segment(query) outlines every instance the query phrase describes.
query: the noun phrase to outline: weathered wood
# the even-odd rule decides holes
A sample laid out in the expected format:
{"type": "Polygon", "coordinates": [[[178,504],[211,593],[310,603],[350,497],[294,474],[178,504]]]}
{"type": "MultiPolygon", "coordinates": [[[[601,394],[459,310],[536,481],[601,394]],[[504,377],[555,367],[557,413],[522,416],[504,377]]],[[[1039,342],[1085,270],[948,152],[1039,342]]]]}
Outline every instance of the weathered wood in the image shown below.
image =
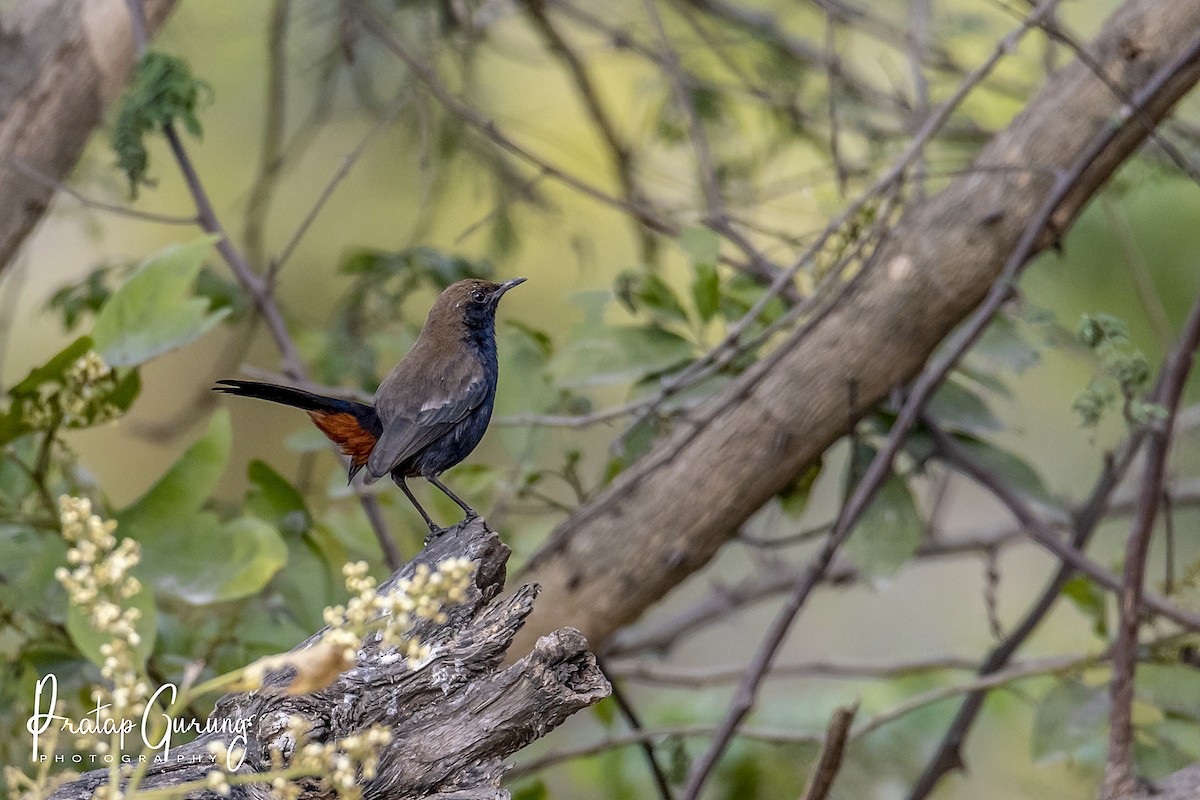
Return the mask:
{"type": "MultiPolygon", "coordinates": [[[[447,608],[445,622],[421,621],[414,633],[434,647],[431,659],[415,672],[395,652],[381,652],[373,635],[363,642],[356,666],[314,694],[291,696],[278,691],[292,680],[291,668],[268,675],[259,691],[226,695],[217,704],[211,719],[226,721],[226,731],[238,720],[249,720],[246,762],[239,773],[261,772],[269,766],[272,749],[289,756],[295,744],[288,733],[289,717],[298,715],[311,724],[310,741],[327,742],[383,723],[394,737],[381,756],[376,777],[362,785],[364,798],[458,798],[504,798],[508,794],[498,788],[507,757],[561,723],[569,715],[608,696],[610,688],[579,632],[565,628],[538,640],[531,652],[506,669],[499,668],[513,637],[533,607],[538,588],[528,584],[501,598],[509,549],[479,519],[450,529],[382,585],[381,589],[413,574],[418,564],[434,565],[449,557],[462,556],[479,562],[466,602],[447,608]]],[[[204,748],[214,740],[229,741],[229,734],[213,733],[173,749],[170,763],[152,768],[141,787],[156,788],[200,779],[212,766],[204,748]]],[[[85,800],[107,777],[98,770],[55,790],[52,800],[85,800]]],[[[264,784],[233,785],[231,798],[268,799],[269,787],[264,784]]],[[[315,782],[307,785],[302,797],[315,799],[327,796],[315,782]]],[[[296,648],[300,651],[319,640],[320,632],[296,648]]],[[[217,798],[213,792],[189,795],[217,798]]]]}
{"type": "MultiPolygon", "coordinates": [[[[0,273],[46,210],[57,185],[76,164],[91,133],[99,123],[108,103],[120,93],[133,66],[134,48],[127,0],[26,0],[0,16],[0,273]]],[[[147,28],[152,32],[162,23],[177,0],[149,0],[146,4],[147,28]]]]}

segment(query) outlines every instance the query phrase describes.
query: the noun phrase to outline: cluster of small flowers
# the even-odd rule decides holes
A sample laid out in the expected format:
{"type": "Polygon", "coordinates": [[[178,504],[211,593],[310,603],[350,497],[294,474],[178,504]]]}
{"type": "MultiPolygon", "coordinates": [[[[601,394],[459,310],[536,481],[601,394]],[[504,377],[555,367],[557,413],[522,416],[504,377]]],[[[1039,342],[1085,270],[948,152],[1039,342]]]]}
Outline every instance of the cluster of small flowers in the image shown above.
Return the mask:
{"type": "MultiPolygon", "coordinates": [[[[360,780],[368,780],[375,777],[381,748],[392,740],[391,732],[381,725],[374,725],[357,734],[327,744],[309,743],[299,748],[291,767],[320,774],[343,800],[358,800],[361,796],[360,780]]],[[[297,789],[293,783],[277,779],[273,784],[274,794],[281,800],[295,800],[297,789]]]]}
{"type": "MultiPolygon", "coordinates": [[[[311,727],[301,716],[292,715],[286,734],[294,744],[294,756],[287,765],[281,753],[273,748],[271,755],[271,765],[267,772],[254,775],[257,781],[271,780],[272,796],[279,800],[298,800],[302,785],[287,776],[320,776],[343,800],[358,800],[361,796],[360,781],[375,778],[381,749],[393,740],[390,731],[384,726],[374,725],[358,733],[330,743],[303,743],[311,727]]],[[[245,754],[241,748],[230,748],[224,742],[214,741],[207,746],[207,752],[214,758],[216,766],[206,774],[207,788],[222,796],[230,796],[230,776],[223,768],[241,763],[245,754]]]]}
{"type": "Polygon", "coordinates": [[[443,606],[463,602],[475,568],[475,561],[455,556],[440,562],[434,570],[424,564],[418,565],[412,578],[401,580],[387,593],[377,593],[375,580],[367,574],[366,562],[348,563],[343,569],[347,587],[353,595],[346,605],[325,609],[325,621],[330,627],[324,638],[325,642],[344,649],[343,656],[347,663],[352,663],[363,636],[371,629],[379,630],[382,647],[400,649],[412,669],[418,668],[429,656],[430,648],[409,635],[416,617],[444,621],[443,606]]]}
{"type": "MultiPolygon", "coordinates": [[[[140,591],[141,583],[128,572],[141,560],[138,542],[126,538],[118,544],[114,534],[116,522],[103,520],[93,512],[90,499],[64,496],[60,499],[60,519],[64,538],[72,544],[67,553],[68,563],[75,568],[58,567],[54,576],[67,590],[71,603],[88,614],[91,628],[112,638],[99,648],[105,659],[101,670],[103,677],[113,683],[111,707],[105,711],[113,719],[140,714],[150,693],[149,685],[139,678],[136,650],[142,640],[135,627],[141,612],[135,607],[124,607],[122,603],[140,591]]],[[[103,697],[103,690],[95,689],[92,697],[98,701],[103,697]]]]}
{"type": "Polygon", "coordinates": [[[222,796],[228,796],[231,791],[227,773],[221,768],[222,765],[231,766],[241,765],[245,757],[245,749],[236,747],[229,747],[227,743],[220,741],[213,741],[206,746],[206,750],[213,758],[216,766],[205,775],[207,788],[222,796]]]}
{"type": "Polygon", "coordinates": [[[103,423],[119,417],[122,411],[115,405],[104,401],[118,385],[117,372],[96,352],[90,351],[73,363],[64,373],[61,383],[46,383],[40,387],[37,401],[24,405],[22,421],[34,428],[48,428],[57,419],[70,428],[103,423]]]}
{"type": "Polygon", "coordinates": [[[125,791],[121,788],[114,787],[112,783],[105,783],[96,787],[89,800],[125,800],[126,796],[125,791]]]}

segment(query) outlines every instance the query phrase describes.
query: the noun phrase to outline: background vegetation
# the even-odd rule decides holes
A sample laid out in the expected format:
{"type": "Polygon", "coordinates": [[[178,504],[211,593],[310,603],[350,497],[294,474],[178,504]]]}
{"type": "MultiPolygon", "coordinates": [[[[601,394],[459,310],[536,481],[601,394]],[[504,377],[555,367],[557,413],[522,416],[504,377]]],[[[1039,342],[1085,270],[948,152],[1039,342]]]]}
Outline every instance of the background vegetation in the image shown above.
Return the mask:
{"type": "MultiPolygon", "coordinates": [[[[982,77],[968,75],[1029,19],[1030,7],[985,0],[737,5],[716,1],[641,3],[371,3],[366,25],[356,3],[183,1],[153,41],[154,52],[93,140],[45,220],[0,277],[0,761],[26,759],[33,681],[54,671],[79,716],[101,660],[52,575],[67,557],[56,514],[58,494],[86,495],[140,545],[146,675],[175,682],[191,664],[214,676],[291,647],[322,625],[321,609],[342,600],[342,564],[363,558],[378,577],[420,546],[425,526],[393,488],[348,489],[340,461],[300,413],[211,395],[213,379],[244,375],[368,394],[413,341],[435,292],[462,276],[530,278],[500,310],[501,383],[493,429],[478,452],[446,477],[513,546],[519,567],[556,527],[669,432],[678,415],[728,386],[804,318],[788,311],[859,269],[904,208],[945,187],[1118,3],[1057,3],[982,77]],[[896,193],[868,192],[959,85],[970,87],[922,148],[896,193]],[[681,383],[732,330],[747,344],[719,368],[681,383]],[[234,257],[196,224],[198,191],[210,200],[234,257]],[[279,318],[265,317],[254,293],[270,294],[279,318]],[[92,351],[104,359],[85,375],[79,360],[92,351]]],[[[832,797],[908,797],[986,651],[1009,634],[1057,565],[960,466],[931,456],[944,432],[1059,529],[1067,528],[1117,444],[1167,413],[1148,391],[1196,296],[1200,190],[1159,148],[1149,147],[1120,169],[1058,245],[1031,264],[1015,295],[933,399],[903,454],[785,645],[751,715],[709,784],[712,797],[798,796],[834,709],[859,700],[855,732],[832,797]]],[[[605,661],[651,736],[668,779],[683,784],[779,603],[896,420],[901,394],[872,412],[812,469],[759,511],[706,568],[606,643],[605,661]]],[[[940,782],[937,797],[1093,797],[1105,762],[1114,602],[1094,580],[1076,577],[993,690],[963,755],[970,768],[940,782]]],[[[609,700],[530,750],[510,783],[517,797],[646,797],[655,785],[623,718],[609,700]]],[[[1200,688],[1190,636],[1160,617],[1143,629],[1135,709],[1137,769],[1160,777],[1200,759],[1200,688]]],[[[1149,585],[1182,610],[1197,609],[1196,417],[1187,392],[1172,447],[1149,585]]],[[[1120,486],[1089,552],[1118,573],[1138,483],[1120,486]]],[[[1160,134],[1185,156],[1195,155],[1200,107],[1187,99],[1160,134]]],[[[419,496],[447,523],[457,509],[432,491],[419,496]]],[[[614,550],[637,552],[635,538],[610,543],[614,550]]]]}

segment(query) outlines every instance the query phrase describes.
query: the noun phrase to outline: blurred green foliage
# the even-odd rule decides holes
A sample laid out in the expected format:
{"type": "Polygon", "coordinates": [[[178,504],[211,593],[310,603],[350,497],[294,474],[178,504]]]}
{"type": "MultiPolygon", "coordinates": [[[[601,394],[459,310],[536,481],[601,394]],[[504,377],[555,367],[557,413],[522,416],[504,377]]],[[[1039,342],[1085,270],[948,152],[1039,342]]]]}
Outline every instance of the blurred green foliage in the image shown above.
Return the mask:
{"type": "MultiPolygon", "coordinates": [[[[148,374],[183,347],[248,335],[254,304],[215,257],[213,236],[182,236],[133,270],[111,259],[55,291],[48,305],[67,330],[88,332],[2,390],[0,413],[0,762],[21,763],[29,746],[23,727],[37,677],[54,672],[75,715],[88,707],[87,687],[99,679],[97,643],[52,576],[66,558],[54,501],[59,494],[87,495],[142,546],[139,606],[148,674],[156,681],[178,681],[188,665],[203,664],[201,679],[289,648],[322,625],[321,611],[341,598],[340,567],[363,557],[382,575],[383,556],[325,441],[309,428],[256,451],[235,491],[219,488],[231,468],[235,428],[227,409],[208,414],[181,454],[132,503],[114,503],[63,432],[99,426],[134,409],[148,374]]],[[[600,280],[564,279],[574,291],[554,299],[555,306],[500,321],[501,391],[493,449],[456,468],[448,479],[475,506],[520,517],[512,541],[518,564],[550,529],[670,432],[682,413],[714,395],[761,359],[803,315],[740,267],[741,250],[710,227],[685,223],[655,251],[578,241],[579,274],[596,262],[600,280]],[[574,435],[608,410],[623,406],[597,434],[574,435]],[[729,358],[710,358],[729,336],[729,358]]],[[[560,197],[498,153],[486,136],[421,98],[398,122],[402,158],[431,162],[410,235],[340,240],[335,276],[316,285],[314,307],[294,310],[287,321],[316,382],[369,392],[415,339],[431,296],[457,279],[537,270],[550,281],[572,266],[522,261],[539,229],[531,219],[554,210],[560,197]],[[470,184],[485,210],[451,243],[435,219],[460,200],[450,184],[470,184]],[[481,224],[490,232],[485,246],[457,245],[481,224]]],[[[1021,402],[1074,408],[1092,435],[1114,436],[1162,415],[1144,399],[1155,359],[1142,324],[1121,321],[1136,310],[1091,294],[1047,269],[1032,276],[1030,293],[1002,314],[930,403],[926,415],[987,467],[1038,504],[1061,508],[1065,484],[1023,438],[1021,402]],[[1028,374],[1049,370],[1063,386],[1031,389],[1028,374]],[[1075,338],[1057,321],[1085,314],[1075,338]]],[[[732,199],[767,206],[778,176],[801,165],[822,175],[801,187],[811,201],[800,210],[788,200],[763,211],[764,224],[790,229],[767,240],[784,265],[812,239],[801,233],[845,205],[829,174],[841,168],[855,187],[888,159],[910,129],[910,110],[870,79],[830,88],[825,70],[797,66],[778,31],[742,36],[733,57],[708,44],[705,32],[675,20],[687,40],[688,96],[713,145],[717,183],[732,199]],[[824,152],[833,133],[813,113],[839,101],[845,162],[834,166],[824,152]]],[[[413,92],[386,52],[347,35],[337,14],[308,8],[296,48],[314,56],[302,72],[310,108],[287,153],[299,162],[314,139],[364,108],[375,120],[413,92]]],[[[195,137],[234,123],[208,120],[206,108],[222,98],[179,57],[148,52],[110,124],[111,148],[132,192],[151,188],[150,161],[163,125],[176,122],[195,137]]],[[[939,467],[928,430],[918,426],[844,554],[871,583],[902,582],[928,532],[939,467]]],[[[1000,717],[1037,763],[1068,762],[1091,779],[1102,760],[1106,693],[1093,674],[1070,673],[1041,679],[1029,688],[1027,718],[1000,717]]],[[[1150,649],[1139,690],[1139,765],[1157,775],[1200,757],[1200,712],[1194,706],[1196,671],[1167,649],[1150,649]]],[[[512,101],[479,74],[489,38],[456,3],[396,3],[391,19],[406,36],[437,45],[444,80],[484,107],[512,101]]],[[[852,431],[854,439],[802,475],[761,514],[768,537],[788,538],[815,496],[845,497],[896,421],[896,403],[884,403],[852,431]]],[[[943,702],[854,745],[841,797],[864,796],[912,776],[951,712],[943,702]]],[[[638,86],[618,112],[655,174],[676,160],[692,160],[689,121],[673,101],[668,79],[631,72],[638,86]]],[[[797,795],[815,748],[739,740],[718,773],[716,797],[765,798],[797,795]]],[[[646,797],[650,786],[640,752],[628,746],[514,787],[519,800],[557,796],[646,797]]],[[[930,149],[935,164],[964,164],[984,132],[1008,118],[1013,85],[1031,82],[1038,59],[1027,53],[956,120],[958,134],[930,149]]],[[[804,298],[841,265],[852,275],[884,212],[869,202],[804,263],[794,283],[804,298]]],[[[990,15],[954,8],[936,21],[941,36],[958,56],[982,54],[1004,28],[990,15]]],[[[1088,648],[1102,648],[1111,634],[1109,599],[1092,583],[1076,578],[1064,588],[1088,648]]],[[[646,693],[646,714],[654,723],[708,723],[723,706],[699,690],[700,701],[646,693]]],[[[816,732],[835,690],[806,684],[805,700],[765,704],[764,716],[816,732]]],[[[873,712],[952,679],[942,673],[859,684],[873,712]]],[[[674,781],[682,783],[697,749],[695,737],[670,736],[656,747],[674,781]]],[[[1144,156],[1122,172],[1113,190],[1122,198],[1164,178],[1161,165],[1144,156]]],[[[397,541],[415,550],[424,531],[386,492],[378,496],[397,541]]],[[[1066,258],[1099,259],[1095,221],[1085,215],[1066,258]]],[[[855,41],[845,55],[848,72],[879,60],[871,45],[855,41]]],[[[607,734],[622,725],[607,702],[597,707],[590,724],[607,734]]],[[[786,21],[806,30],[827,24],[813,9],[790,9],[786,21]]],[[[1157,235],[1149,258],[1184,258],[1157,235]]],[[[440,497],[431,506],[447,517],[456,510],[440,497]]],[[[948,606],[941,582],[928,591],[948,606]]],[[[249,154],[234,170],[253,174],[249,154]]],[[[717,655],[738,649],[721,640],[717,655]]]]}

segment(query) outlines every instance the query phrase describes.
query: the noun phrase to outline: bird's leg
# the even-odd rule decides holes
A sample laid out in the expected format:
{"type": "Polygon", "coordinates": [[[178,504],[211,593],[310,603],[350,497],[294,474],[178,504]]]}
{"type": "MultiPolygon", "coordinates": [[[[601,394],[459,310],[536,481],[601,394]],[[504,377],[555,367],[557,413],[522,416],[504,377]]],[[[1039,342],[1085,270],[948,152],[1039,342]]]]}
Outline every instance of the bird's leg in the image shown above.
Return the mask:
{"type": "Polygon", "coordinates": [[[479,516],[477,512],[455,494],[446,486],[434,476],[425,476],[427,480],[440,490],[458,505],[465,513],[468,520],[473,519],[479,516]]]}
{"type": "Polygon", "coordinates": [[[407,485],[404,477],[398,475],[394,473],[392,475],[393,480],[401,489],[426,522],[431,532],[435,534],[440,533],[443,529],[434,522],[430,516],[419,503],[407,485]]]}

